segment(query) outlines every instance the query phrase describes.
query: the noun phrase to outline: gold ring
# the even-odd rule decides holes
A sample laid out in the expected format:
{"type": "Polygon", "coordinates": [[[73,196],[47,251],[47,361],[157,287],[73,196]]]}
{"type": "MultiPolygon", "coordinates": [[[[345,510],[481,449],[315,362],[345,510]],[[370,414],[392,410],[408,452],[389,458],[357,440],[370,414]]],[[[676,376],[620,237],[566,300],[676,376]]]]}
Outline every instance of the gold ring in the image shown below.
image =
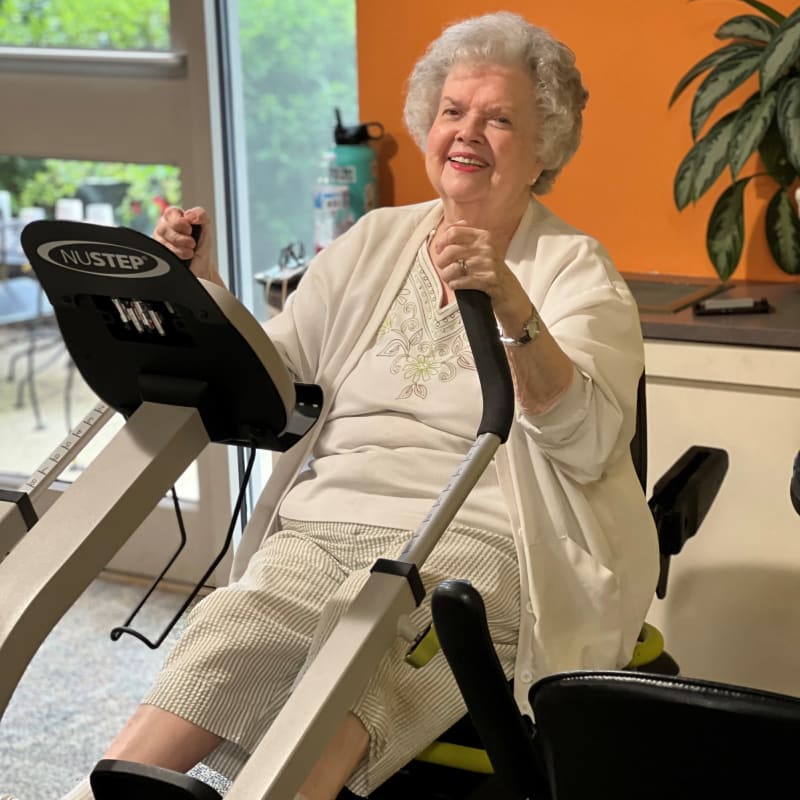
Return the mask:
{"type": "Polygon", "coordinates": [[[463,258],[459,258],[457,262],[464,276],[468,274],[468,268],[466,260],[463,258]]]}

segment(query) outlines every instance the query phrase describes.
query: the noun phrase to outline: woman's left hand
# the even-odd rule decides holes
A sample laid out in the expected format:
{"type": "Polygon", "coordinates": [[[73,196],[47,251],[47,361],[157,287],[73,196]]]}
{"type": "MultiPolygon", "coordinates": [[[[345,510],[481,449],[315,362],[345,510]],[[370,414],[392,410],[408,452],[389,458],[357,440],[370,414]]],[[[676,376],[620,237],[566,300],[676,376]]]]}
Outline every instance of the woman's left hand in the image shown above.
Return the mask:
{"type": "Polygon", "coordinates": [[[503,330],[510,332],[522,328],[531,316],[532,302],[517,278],[505,262],[504,258],[507,242],[501,243],[487,230],[471,227],[464,220],[448,225],[442,224],[444,228],[434,239],[431,256],[442,279],[450,290],[473,289],[483,291],[490,297],[495,315],[503,330]]]}
{"type": "MultiPolygon", "coordinates": [[[[490,297],[495,316],[505,335],[515,338],[521,334],[536,309],[520,282],[505,262],[504,256],[508,243],[499,240],[489,231],[468,226],[466,222],[459,221],[445,227],[438,232],[430,249],[435,266],[449,291],[472,289],[483,291],[490,297]]],[[[521,347],[507,347],[506,351],[511,368],[517,402],[526,413],[536,415],[549,410],[566,391],[572,382],[574,367],[540,319],[539,332],[536,341],[521,347]]]]}

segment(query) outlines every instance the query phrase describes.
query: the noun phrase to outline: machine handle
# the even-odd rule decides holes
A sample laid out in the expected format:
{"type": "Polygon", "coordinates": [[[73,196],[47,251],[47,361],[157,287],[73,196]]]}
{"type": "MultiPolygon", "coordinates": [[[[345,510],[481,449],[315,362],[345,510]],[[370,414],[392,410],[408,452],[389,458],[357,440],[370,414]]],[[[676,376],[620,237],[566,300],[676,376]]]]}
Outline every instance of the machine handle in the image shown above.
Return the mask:
{"type": "MultiPolygon", "coordinates": [[[[202,229],[202,225],[198,224],[191,224],[191,235],[194,240],[196,245],[199,244],[199,240],[201,233],[202,229]]],[[[181,261],[188,269],[193,261],[193,257],[186,259],[181,259],[181,261]]]]}
{"type": "Polygon", "coordinates": [[[490,299],[485,293],[477,290],[458,290],[455,294],[480,381],[483,400],[483,414],[477,434],[493,433],[500,438],[501,443],[506,441],[514,415],[514,392],[510,369],[499,335],[490,299]]]}

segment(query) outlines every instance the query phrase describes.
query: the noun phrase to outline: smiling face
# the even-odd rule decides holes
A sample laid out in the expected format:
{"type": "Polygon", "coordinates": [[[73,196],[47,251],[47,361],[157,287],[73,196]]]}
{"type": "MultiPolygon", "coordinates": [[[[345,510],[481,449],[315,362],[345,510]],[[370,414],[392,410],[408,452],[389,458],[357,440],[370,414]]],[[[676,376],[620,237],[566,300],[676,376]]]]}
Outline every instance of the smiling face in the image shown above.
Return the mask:
{"type": "Polygon", "coordinates": [[[456,65],[450,72],[443,86],[439,106],[427,139],[425,154],[426,171],[433,186],[444,202],[446,217],[467,219],[471,224],[491,224],[493,220],[518,221],[526,207],[530,196],[529,188],[542,169],[536,151],[537,117],[534,103],[535,89],[532,79],[522,68],[493,65],[456,65]]]}

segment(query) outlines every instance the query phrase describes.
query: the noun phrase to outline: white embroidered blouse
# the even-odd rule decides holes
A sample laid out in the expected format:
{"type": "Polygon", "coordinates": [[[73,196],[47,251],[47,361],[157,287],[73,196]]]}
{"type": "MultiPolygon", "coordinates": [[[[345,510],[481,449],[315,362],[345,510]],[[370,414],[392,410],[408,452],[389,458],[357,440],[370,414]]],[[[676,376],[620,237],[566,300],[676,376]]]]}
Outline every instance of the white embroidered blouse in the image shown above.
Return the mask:
{"type": "MultiPolygon", "coordinates": [[[[407,277],[370,346],[341,385],[312,452],[312,461],[282,502],[280,512],[286,518],[302,520],[352,522],[416,530],[473,443],[481,415],[481,394],[474,363],[456,302],[442,307],[443,290],[423,243],[407,277]]],[[[462,525],[511,535],[508,510],[498,484],[496,469],[491,463],[462,506],[453,521],[462,525]]]]}

